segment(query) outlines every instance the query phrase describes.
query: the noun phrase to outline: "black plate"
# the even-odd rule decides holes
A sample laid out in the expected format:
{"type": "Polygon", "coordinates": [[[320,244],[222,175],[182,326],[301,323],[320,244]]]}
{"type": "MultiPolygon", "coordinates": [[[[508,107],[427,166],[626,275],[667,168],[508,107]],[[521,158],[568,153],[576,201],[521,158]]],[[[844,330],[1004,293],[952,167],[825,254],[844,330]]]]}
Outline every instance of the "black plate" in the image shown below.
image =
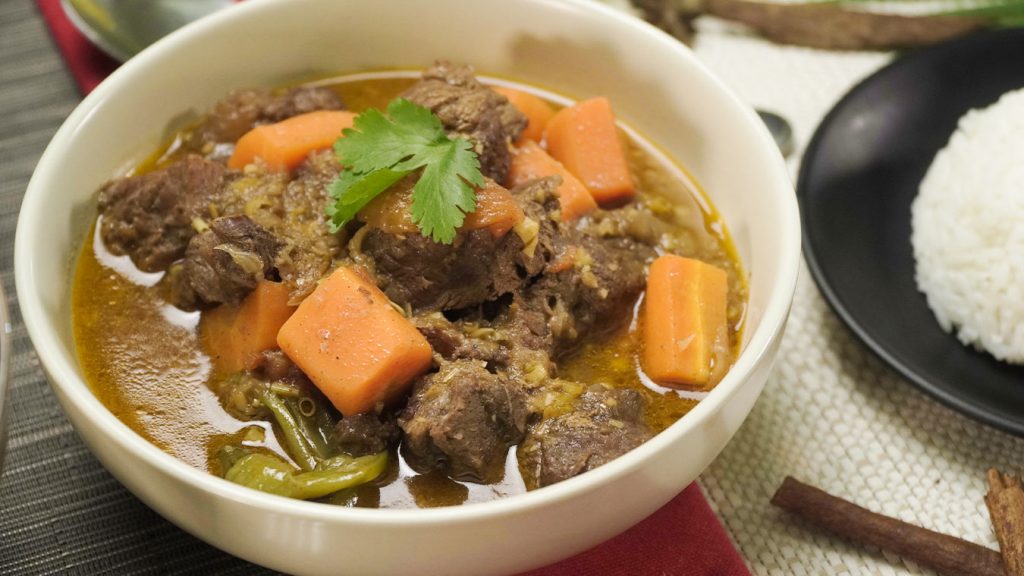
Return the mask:
{"type": "Polygon", "coordinates": [[[990,105],[1006,92],[1024,86],[1024,30],[1017,29],[977,34],[906,54],[859,84],[840,101],[819,126],[805,154],[797,187],[803,222],[804,250],[812,275],[832,308],[865,344],[906,377],[944,403],[978,420],[1024,437],[1024,367],[1008,365],[961,345],[955,336],[943,332],[914,282],[910,205],[935,154],[948,142],[960,117],[970,109],[990,105]]]}

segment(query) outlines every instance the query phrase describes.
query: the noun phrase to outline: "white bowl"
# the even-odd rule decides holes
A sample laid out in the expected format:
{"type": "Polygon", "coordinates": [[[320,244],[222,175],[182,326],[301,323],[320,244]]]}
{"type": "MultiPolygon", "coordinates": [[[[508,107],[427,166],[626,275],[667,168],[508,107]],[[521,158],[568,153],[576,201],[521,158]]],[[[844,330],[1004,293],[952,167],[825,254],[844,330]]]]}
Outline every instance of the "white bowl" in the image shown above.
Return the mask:
{"type": "Polygon", "coordinates": [[[309,574],[506,574],[547,564],[588,548],[628,528],[666,503],[704,470],[740,426],[761,391],[777,349],[792,298],[799,261],[799,216],[784,162],[752,110],[741,103],[680,44],[646,24],[590,1],[521,0],[349,1],[321,0],[260,0],[229,9],[171,35],[124,65],[82,102],[56,134],[39,163],[26,193],[16,235],[15,260],[18,295],[27,328],[56,394],[76,429],[104,465],[138,497],[181,528],[239,557],[286,572],[309,574]],[[743,351],[730,373],[692,412],[641,447],[596,470],[554,486],[492,502],[431,510],[348,509],[281,498],[246,489],[192,468],[154,447],[118,420],[90,393],[77,362],[70,327],[70,281],[73,264],[95,210],[95,191],[108,178],[150,154],[187,111],[203,111],[232,88],[276,84],[320,73],[429,65],[436,57],[471,63],[481,72],[521,79],[571,96],[607,95],[622,119],[685,165],[710,194],[728,224],[750,278],[750,295],[743,351]]]}

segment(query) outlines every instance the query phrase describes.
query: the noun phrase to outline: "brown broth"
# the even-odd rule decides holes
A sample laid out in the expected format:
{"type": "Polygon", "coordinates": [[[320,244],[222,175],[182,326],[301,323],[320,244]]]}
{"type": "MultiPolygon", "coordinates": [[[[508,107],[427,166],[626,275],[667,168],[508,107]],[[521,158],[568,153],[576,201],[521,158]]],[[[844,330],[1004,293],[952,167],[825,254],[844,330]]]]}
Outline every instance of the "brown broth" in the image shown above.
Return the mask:
{"type": "MultiPolygon", "coordinates": [[[[87,382],[106,407],[131,428],[163,450],[200,469],[219,474],[216,452],[224,445],[240,443],[287,457],[268,422],[241,422],[224,411],[209,385],[214,374],[196,336],[199,313],[185,313],[162,301],[153,285],[160,276],[138,272],[127,256],[113,256],[104,249],[94,226],[77,261],[72,296],[74,334],[79,361],[87,382]]],[[[630,166],[638,182],[639,198],[672,230],[662,238],[660,250],[703,259],[728,272],[730,335],[734,351],[738,351],[747,291],[740,265],[724,224],[701,191],[683,171],[635,135],[627,138],[630,166]]],[[[648,421],[655,430],[663,430],[692,408],[703,394],[664,389],[649,382],[638,368],[639,341],[635,315],[614,331],[586,338],[578,348],[559,362],[560,377],[586,383],[602,383],[639,390],[651,400],[648,421]]],[[[400,456],[391,460],[390,468],[378,481],[325,499],[336,504],[378,507],[432,507],[490,500],[527,490],[512,448],[507,459],[505,479],[497,484],[485,485],[454,481],[439,473],[416,475],[400,456]]],[[[415,80],[410,73],[385,73],[336,78],[315,83],[335,89],[351,110],[382,107],[415,80]]],[[[178,159],[180,136],[135,168],[134,173],[143,173],[178,159]]],[[[526,85],[519,88],[550,96],[526,85]]]]}

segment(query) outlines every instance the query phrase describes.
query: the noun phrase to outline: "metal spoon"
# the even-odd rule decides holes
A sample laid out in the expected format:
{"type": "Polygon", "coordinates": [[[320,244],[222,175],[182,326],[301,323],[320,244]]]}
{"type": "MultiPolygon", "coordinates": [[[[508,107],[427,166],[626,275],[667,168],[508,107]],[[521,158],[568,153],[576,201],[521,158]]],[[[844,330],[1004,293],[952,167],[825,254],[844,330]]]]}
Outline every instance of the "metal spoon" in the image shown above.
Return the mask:
{"type": "MultiPolygon", "coordinates": [[[[72,23],[91,41],[115,59],[125,61],[150,44],[185,24],[234,4],[234,0],[62,0],[62,5],[72,23]]],[[[777,114],[757,109],[758,114],[766,125],[784,157],[788,157],[793,151],[793,134],[789,122],[777,114]]]]}
{"type": "Polygon", "coordinates": [[[756,111],[758,115],[765,124],[784,158],[788,158],[792,153],[794,149],[794,144],[793,131],[789,122],[783,117],[775,113],[757,109],[756,111]]]}

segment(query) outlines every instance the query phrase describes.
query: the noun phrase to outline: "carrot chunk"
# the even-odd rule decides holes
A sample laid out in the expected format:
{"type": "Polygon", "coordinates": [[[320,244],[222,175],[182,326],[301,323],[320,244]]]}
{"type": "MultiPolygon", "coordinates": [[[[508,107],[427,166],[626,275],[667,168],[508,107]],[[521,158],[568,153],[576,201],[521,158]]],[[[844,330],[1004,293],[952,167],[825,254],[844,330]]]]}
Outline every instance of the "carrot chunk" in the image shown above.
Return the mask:
{"type": "Polygon", "coordinates": [[[299,165],[310,152],[331,147],[342,134],[342,129],[352,127],[355,114],[347,111],[315,111],[292,117],[276,123],[259,126],[244,134],[237,142],[233,153],[228,162],[228,168],[240,169],[254,161],[256,157],[262,158],[269,168],[276,171],[287,171],[299,165]]]}
{"type": "Polygon", "coordinates": [[[582,182],[601,206],[614,206],[625,202],[634,195],[635,187],[630,173],[626,156],[619,136],[611,106],[607,98],[601,97],[583,101],[559,111],[548,121],[545,131],[546,144],[549,154],[560,162],[582,182]]]}
{"type": "Polygon", "coordinates": [[[418,233],[418,228],[413,220],[411,210],[413,188],[420,175],[414,173],[405,177],[377,196],[368,203],[356,214],[356,218],[371,228],[379,229],[386,233],[396,235],[418,233]]]}
{"type": "Polygon", "coordinates": [[[348,416],[373,410],[378,403],[390,403],[403,394],[417,377],[428,369],[432,360],[431,346],[413,324],[394,308],[386,296],[369,280],[352,268],[342,267],[336,270],[309,295],[279,331],[277,341],[283,351],[312,381],[344,416],[348,416]]]}
{"type": "Polygon", "coordinates": [[[466,230],[487,229],[496,238],[500,238],[513,228],[524,220],[525,216],[522,209],[507,189],[488,180],[488,185],[476,191],[476,210],[466,215],[462,228],[466,230]]]}
{"type": "Polygon", "coordinates": [[[723,270],[698,260],[668,254],[658,257],[650,268],[644,305],[642,336],[643,340],[642,366],[648,376],[658,383],[668,386],[690,386],[706,388],[714,384],[727,366],[728,337],[726,319],[727,295],[727,276],[723,270]]]}
{"type": "Polygon", "coordinates": [[[277,332],[296,309],[289,305],[289,290],[284,284],[264,280],[240,303],[235,305],[225,304],[203,314],[200,323],[200,337],[215,367],[227,373],[250,369],[259,353],[277,347],[277,332]]]}
{"type": "Polygon", "coordinates": [[[492,87],[492,90],[506,97],[513,106],[527,117],[528,123],[526,127],[520,135],[518,143],[528,139],[537,142],[541,141],[545,127],[555,111],[551,105],[542,99],[530,93],[506,87],[492,87]]]}
{"type": "Polygon", "coordinates": [[[531,140],[525,140],[514,151],[508,174],[509,186],[513,187],[536,178],[557,175],[562,176],[562,183],[558,188],[561,217],[562,221],[569,221],[580,217],[597,208],[597,204],[589,191],[579,180],[560,163],[549,155],[537,144],[531,140]]]}

